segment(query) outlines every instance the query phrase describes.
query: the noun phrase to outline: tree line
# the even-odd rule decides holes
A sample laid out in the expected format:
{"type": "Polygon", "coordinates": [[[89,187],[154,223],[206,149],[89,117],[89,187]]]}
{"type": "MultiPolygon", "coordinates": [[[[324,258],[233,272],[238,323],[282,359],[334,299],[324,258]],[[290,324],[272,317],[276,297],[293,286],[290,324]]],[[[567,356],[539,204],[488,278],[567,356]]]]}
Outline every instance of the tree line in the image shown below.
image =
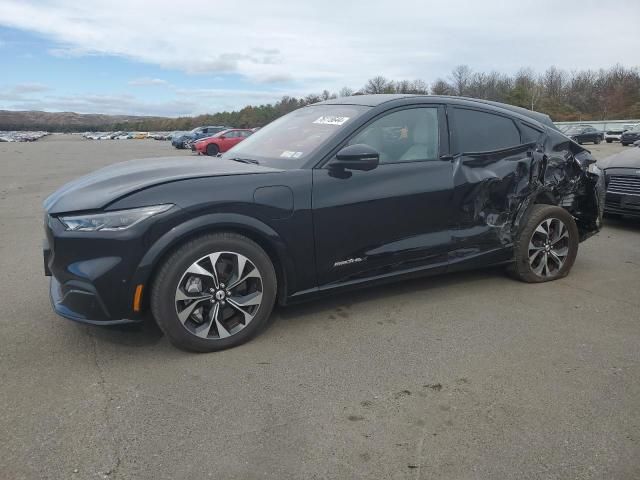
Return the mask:
{"type": "MultiPolygon", "coordinates": [[[[337,92],[325,91],[300,97],[285,96],[273,103],[247,106],[237,111],[226,111],[198,116],[171,118],[143,117],[139,120],[120,121],[109,124],[93,125],[54,126],[38,125],[38,129],[75,131],[98,130],[159,131],[188,130],[201,125],[225,125],[243,128],[260,127],[287,113],[306,105],[333,98],[367,94],[396,93],[464,96],[502,102],[549,114],[554,121],[582,121],[616,119],[640,119],[640,71],[637,67],[629,68],[619,65],[606,69],[594,70],[566,71],[552,66],[540,75],[529,68],[524,68],[512,75],[495,72],[476,72],[466,65],[459,65],[445,78],[438,78],[430,85],[422,80],[391,80],[381,76],[372,77],[359,89],[344,87],[337,92]]],[[[15,129],[35,127],[15,125],[15,129]]]]}
{"type": "Polygon", "coordinates": [[[372,77],[359,89],[345,87],[334,93],[325,90],[321,93],[298,98],[286,96],[274,103],[245,107],[237,111],[226,111],[213,114],[169,119],[148,120],[140,122],[114,125],[115,129],[162,130],[185,130],[201,125],[229,125],[241,128],[249,128],[262,126],[283,115],[306,105],[333,98],[367,94],[397,93],[414,94],[453,95],[484,99],[507,103],[548,114],[555,121],[579,121],[640,118],[640,71],[637,67],[629,68],[619,65],[607,69],[574,71],[570,72],[552,66],[539,75],[530,68],[523,68],[513,75],[496,72],[476,72],[466,65],[459,65],[445,78],[438,78],[430,86],[423,80],[391,80],[381,76],[372,77]]]}

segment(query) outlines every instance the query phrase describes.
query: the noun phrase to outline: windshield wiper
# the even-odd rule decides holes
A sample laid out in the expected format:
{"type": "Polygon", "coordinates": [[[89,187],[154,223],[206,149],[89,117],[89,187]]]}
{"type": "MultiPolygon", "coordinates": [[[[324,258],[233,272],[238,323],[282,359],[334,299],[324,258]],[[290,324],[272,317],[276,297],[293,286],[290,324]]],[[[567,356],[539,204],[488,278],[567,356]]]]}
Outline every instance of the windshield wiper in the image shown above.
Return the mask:
{"type": "Polygon", "coordinates": [[[237,157],[232,157],[234,158],[230,158],[230,160],[239,162],[243,163],[260,165],[258,161],[254,159],[237,157]]]}

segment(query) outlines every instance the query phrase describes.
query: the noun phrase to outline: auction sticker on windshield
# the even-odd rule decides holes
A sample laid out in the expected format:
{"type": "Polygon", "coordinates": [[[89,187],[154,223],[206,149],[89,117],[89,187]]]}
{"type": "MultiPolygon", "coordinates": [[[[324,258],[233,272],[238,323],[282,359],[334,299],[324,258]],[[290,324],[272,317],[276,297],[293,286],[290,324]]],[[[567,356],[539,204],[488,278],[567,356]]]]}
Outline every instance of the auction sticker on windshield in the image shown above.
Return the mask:
{"type": "Polygon", "coordinates": [[[343,125],[347,121],[348,121],[350,117],[338,116],[321,116],[316,120],[312,123],[318,124],[337,125],[343,125]]]}
{"type": "Polygon", "coordinates": [[[285,150],[286,151],[282,152],[280,156],[286,158],[298,158],[302,157],[303,153],[304,152],[297,152],[285,150]]]}

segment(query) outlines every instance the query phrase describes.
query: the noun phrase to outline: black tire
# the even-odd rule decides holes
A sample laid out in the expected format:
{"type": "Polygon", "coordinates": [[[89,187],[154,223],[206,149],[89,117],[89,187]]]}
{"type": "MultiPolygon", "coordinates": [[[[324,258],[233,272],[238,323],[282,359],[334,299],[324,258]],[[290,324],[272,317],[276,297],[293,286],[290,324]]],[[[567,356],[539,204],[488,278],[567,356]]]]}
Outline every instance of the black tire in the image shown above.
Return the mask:
{"type": "Polygon", "coordinates": [[[595,145],[596,143],[596,145],[601,143],[601,139],[597,138],[594,142],[595,145]]]}
{"type": "Polygon", "coordinates": [[[160,268],[153,281],[150,301],[152,314],[161,329],[173,344],[179,348],[195,352],[213,352],[237,346],[251,339],[267,324],[275,302],[277,290],[277,280],[274,267],[269,257],[261,247],[251,240],[235,233],[222,232],[202,236],[192,240],[175,250],[160,268]],[[195,261],[215,252],[234,252],[242,255],[255,265],[261,277],[262,287],[262,298],[252,319],[244,328],[226,338],[200,338],[193,333],[179,320],[176,308],[176,290],[185,272],[195,261]]]}
{"type": "Polygon", "coordinates": [[[219,149],[218,145],[214,144],[208,144],[206,150],[207,155],[211,156],[215,156],[218,155],[219,151],[219,149]]]}
{"type": "Polygon", "coordinates": [[[606,141],[607,143],[611,143],[614,141],[610,139],[607,139],[606,141]]]}
{"type": "MultiPolygon", "coordinates": [[[[573,217],[563,208],[549,205],[534,205],[528,215],[526,222],[522,227],[514,244],[515,261],[511,266],[509,270],[514,277],[522,281],[530,283],[539,283],[554,280],[565,277],[569,272],[574,263],[578,251],[579,233],[573,217]],[[529,244],[534,241],[533,236],[539,226],[548,219],[556,219],[561,221],[567,229],[566,242],[563,238],[561,246],[566,246],[567,252],[564,262],[560,268],[546,275],[536,273],[529,259],[529,244]]],[[[540,254],[545,255],[544,250],[540,254]]]]}
{"type": "Polygon", "coordinates": [[[622,146],[626,147],[627,146],[630,144],[623,142],[621,142],[622,146]]]}

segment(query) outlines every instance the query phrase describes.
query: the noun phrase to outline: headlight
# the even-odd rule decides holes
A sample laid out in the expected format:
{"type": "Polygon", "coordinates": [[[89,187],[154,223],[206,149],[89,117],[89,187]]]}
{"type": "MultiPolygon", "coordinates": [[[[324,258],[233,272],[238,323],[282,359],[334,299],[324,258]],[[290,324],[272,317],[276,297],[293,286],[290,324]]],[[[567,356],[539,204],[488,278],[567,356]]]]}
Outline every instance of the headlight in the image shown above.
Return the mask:
{"type": "Polygon", "coordinates": [[[595,162],[593,163],[592,163],[588,166],[587,171],[590,173],[598,175],[601,175],[602,171],[597,165],[595,162]]]}
{"type": "Polygon", "coordinates": [[[67,216],[59,218],[65,226],[67,231],[119,231],[127,229],[154,215],[164,212],[171,208],[172,204],[160,205],[131,209],[92,214],[73,216],[67,216]]]}

